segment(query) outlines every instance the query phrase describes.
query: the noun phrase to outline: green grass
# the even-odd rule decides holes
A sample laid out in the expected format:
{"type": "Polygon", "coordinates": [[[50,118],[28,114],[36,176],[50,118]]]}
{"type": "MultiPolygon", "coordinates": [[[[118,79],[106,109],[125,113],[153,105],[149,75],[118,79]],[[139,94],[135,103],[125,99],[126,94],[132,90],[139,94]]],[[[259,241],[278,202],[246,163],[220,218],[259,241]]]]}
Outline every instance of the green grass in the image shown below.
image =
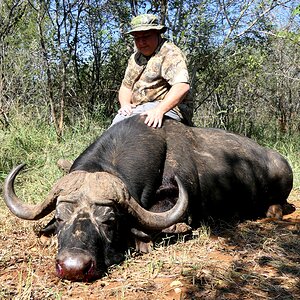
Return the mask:
{"type": "Polygon", "coordinates": [[[19,113],[11,117],[9,127],[5,129],[0,130],[0,139],[2,142],[0,149],[0,181],[3,182],[9,171],[15,166],[22,163],[26,164],[21,176],[17,177],[18,187],[17,194],[27,202],[30,195],[30,201],[37,202],[41,201],[54,183],[62,174],[56,164],[59,158],[63,158],[73,160],[98,136],[104,131],[102,124],[92,123],[91,122],[79,123],[75,126],[65,128],[63,140],[59,142],[55,132],[54,126],[43,121],[27,113],[19,113]]]}

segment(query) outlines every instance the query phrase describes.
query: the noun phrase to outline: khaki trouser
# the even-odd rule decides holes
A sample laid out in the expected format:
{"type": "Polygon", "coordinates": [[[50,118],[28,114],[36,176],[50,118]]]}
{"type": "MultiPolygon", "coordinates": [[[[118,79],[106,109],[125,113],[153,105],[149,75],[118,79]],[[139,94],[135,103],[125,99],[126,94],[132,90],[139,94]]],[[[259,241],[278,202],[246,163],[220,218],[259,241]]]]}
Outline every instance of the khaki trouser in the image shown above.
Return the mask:
{"type": "MultiPolygon", "coordinates": [[[[128,116],[124,116],[124,115],[118,113],[113,120],[111,126],[129,117],[132,117],[133,115],[140,114],[146,111],[156,107],[159,103],[158,101],[153,101],[155,102],[150,102],[136,106],[133,110],[132,114],[128,116]]],[[[169,117],[178,121],[182,121],[179,115],[178,115],[173,109],[164,114],[166,115],[165,116],[169,117]]]]}

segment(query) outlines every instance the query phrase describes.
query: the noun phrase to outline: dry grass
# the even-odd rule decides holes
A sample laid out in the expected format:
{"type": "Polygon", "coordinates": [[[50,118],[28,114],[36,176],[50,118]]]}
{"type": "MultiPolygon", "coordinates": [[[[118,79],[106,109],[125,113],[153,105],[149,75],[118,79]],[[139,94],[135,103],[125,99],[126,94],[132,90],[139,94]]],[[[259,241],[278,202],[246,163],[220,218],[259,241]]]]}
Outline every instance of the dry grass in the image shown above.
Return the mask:
{"type": "Polygon", "coordinates": [[[36,228],[48,221],[44,220],[38,224],[20,220],[12,216],[2,204],[0,208],[0,299],[124,299],[128,300],[147,299],[176,299],[284,299],[300,299],[300,222],[300,190],[294,190],[289,200],[299,207],[293,215],[287,216],[288,222],[278,223],[259,221],[248,221],[235,225],[221,224],[210,227],[204,226],[195,231],[192,236],[179,237],[175,243],[170,239],[163,240],[151,254],[143,255],[128,252],[128,259],[120,265],[111,268],[108,275],[93,283],[74,283],[60,280],[55,276],[54,263],[56,251],[56,238],[45,240],[38,238],[35,234],[36,228]]]}

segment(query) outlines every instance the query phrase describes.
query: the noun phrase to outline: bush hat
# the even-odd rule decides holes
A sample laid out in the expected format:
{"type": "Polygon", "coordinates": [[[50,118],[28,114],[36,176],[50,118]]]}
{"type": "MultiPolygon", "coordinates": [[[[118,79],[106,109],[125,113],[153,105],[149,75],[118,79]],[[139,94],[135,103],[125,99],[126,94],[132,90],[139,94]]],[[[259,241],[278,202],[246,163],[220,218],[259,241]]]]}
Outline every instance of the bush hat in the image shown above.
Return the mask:
{"type": "Polygon", "coordinates": [[[159,24],[158,19],[155,15],[149,14],[144,14],[137,16],[132,19],[130,24],[132,29],[125,33],[127,34],[131,34],[135,32],[153,30],[157,30],[162,33],[164,33],[167,29],[167,27],[163,25],[159,24]]]}

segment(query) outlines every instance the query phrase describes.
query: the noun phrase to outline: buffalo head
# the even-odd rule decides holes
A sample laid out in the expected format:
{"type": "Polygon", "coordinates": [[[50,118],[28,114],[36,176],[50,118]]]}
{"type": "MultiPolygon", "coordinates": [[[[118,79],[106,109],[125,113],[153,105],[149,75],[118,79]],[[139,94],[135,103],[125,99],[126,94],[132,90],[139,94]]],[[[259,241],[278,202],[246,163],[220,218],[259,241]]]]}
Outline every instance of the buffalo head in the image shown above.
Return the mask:
{"type": "Polygon", "coordinates": [[[39,220],[55,210],[55,216],[50,226],[56,230],[58,238],[58,252],[56,260],[57,275],[61,278],[72,280],[82,280],[87,281],[100,277],[107,267],[120,262],[126,249],[132,222],[137,224],[142,230],[161,230],[174,224],[181,219],[188,206],[188,196],[180,180],[176,177],[179,190],[177,203],[168,211],[159,213],[151,212],[145,209],[134,199],[130,195],[126,186],[118,177],[106,172],[97,172],[91,173],[84,171],[74,171],[59,179],[43,202],[35,205],[23,203],[17,196],[14,190],[14,180],[25,164],[22,164],[13,169],[5,180],[4,191],[4,197],[6,204],[13,214],[20,218],[28,220],[39,220]]]}

